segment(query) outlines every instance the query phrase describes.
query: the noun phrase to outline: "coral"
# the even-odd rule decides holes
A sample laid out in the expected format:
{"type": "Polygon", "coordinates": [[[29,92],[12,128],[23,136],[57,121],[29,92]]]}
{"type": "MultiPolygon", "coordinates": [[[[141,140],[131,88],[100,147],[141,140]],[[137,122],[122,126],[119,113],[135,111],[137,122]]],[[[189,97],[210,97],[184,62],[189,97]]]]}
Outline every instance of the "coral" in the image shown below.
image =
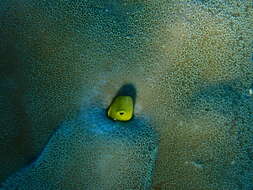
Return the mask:
{"type": "Polygon", "coordinates": [[[7,179],[3,186],[4,189],[67,189],[89,189],[93,190],[101,189],[105,190],[122,189],[141,189],[145,190],[150,189],[154,165],[158,148],[158,137],[154,130],[149,125],[145,118],[135,118],[127,122],[116,122],[111,120],[106,117],[105,110],[98,105],[90,105],[88,110],[83,110],[75,120],[69,121],[65,121],[54,134],[37,160],[28,167],[24,169],[7,179]]]}
{"type": "MultiPolygon", "coordinates": [[[[13,172],[33,161],[47,143],[61,121],[72,120],[82,107],[86,108],[90,105],[100,102],[103,108],[108,107],[119,88],[126,83],[131,83],[137,88],[135,115],[143,114],[150,118],[151,126],[159,132],[161,139],[154,178],[154,189],[222,189],[252,189],[250,168],[252,168],[252,95],[248,93],[252,86],[253,69],[252,58],[252,32],[251,28],[252,12],[252,2],[234,0],[228,1],[184,0],[160,1],[107,0],[97,1],[71,0],[40,1],[32,0],[13,1],[2,0],[0,4],[0,49],[1,63],[0,67],[1,81],[1,104],[5,108],[0,111],[0,117],[7,119],[0,123],[1,133],[7,134],[1,139],[0,178],[1,182],[13,172]],[[7,79],[14,81],[16,88],[3,86],[7,79]],[[6,165],[6,160],[13,160],[14,166],[6,165]],[[22,145],[22,151],[17,154],[18,144],[22,145]],[[19,141],[9,142],[17,136],[21,137],[19,141]],[[11,151],[8,147],[14,147],[11,151]],[[7,159],[2,155],[8,155],[7,159]]],[[[77,180],[80,176],[68,177],[68,181],[77,180]]]]}
{"type": "Polygon", "coordinates": [[[252,180],[253,173],[250,169],[253,163],[250,147],[253,143],[248,139],[252,139],[252,131],[250,128],[252,121],[253,101],[245,97],[228,84],[224,84],[210,86],[195,93],[187,107],[182,114],[178,123],[178,120],[170,124],[174,127],[166,128],[162,134],[170,134],[170,139],[166,135],[162,135],[160,149],[160,161],[157,165],[158,176],[156,176],[157,182],[156,186],[161,186],[163,190],[169,188],[176,189],[188,188],[191,189],[250,189],[252,186],[252,180]],[[178,182],[178,179],[182,179],[181,183],[178,182]]]}

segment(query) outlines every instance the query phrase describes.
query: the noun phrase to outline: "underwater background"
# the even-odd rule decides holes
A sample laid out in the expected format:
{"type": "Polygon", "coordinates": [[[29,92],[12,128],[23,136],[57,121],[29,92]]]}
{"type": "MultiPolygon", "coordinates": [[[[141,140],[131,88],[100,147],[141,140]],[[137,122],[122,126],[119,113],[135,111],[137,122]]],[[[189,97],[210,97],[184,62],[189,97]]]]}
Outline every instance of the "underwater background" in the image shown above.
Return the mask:
{"type": "Polygon", "coordinates": [[[161,190],[253,190],[253,64],[252,55],[253,23],[253,12],[251,0],[101,0],[0,0],[0,178],[1,190],[51,189],[72,190],[86,189],[93,190],[136,190],[140,189],[161,190]],[[130,83],[136,90],[134,117],[130,122],[115,122],[108,119],[105,111],[121,87],[130,83]]]}

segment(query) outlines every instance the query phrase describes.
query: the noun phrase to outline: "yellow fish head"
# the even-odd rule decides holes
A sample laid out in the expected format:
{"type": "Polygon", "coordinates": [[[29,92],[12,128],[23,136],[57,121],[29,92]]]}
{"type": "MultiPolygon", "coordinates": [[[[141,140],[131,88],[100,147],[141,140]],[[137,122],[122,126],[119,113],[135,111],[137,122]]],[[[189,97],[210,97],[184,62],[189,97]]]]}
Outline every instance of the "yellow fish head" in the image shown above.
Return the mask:
{"type": "Polygon", "coordinates": [[[113,101],[110,106],[108,110],[108,117],[113,119],[114,120],[122,121],[126,121],[130,120],[133,116],[133,108],[134,110],[133,100],[131,96],[117,96],[113,101]]]}

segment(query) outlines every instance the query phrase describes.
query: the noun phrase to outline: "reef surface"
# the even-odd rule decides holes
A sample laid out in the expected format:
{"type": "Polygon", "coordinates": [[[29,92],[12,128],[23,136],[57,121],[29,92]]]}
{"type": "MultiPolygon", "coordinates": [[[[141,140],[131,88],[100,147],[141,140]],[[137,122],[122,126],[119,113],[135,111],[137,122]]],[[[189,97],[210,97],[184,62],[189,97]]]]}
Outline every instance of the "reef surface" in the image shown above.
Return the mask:
{"type": "MultiPolygon", "coordinates": [[[[253,186],[253,127],[253,100],[252,25],[253,15],[252,4],[250,0],[213,1],[201,0],[192,1],[188,0],[159,0],[155,1],[113,0],[92,1],[84,0],[50,0],[46,1],[28,0],[1,0],[0,5],[0,164],[0,182],[3,182],[21,169],[34,163],[55,133],[61,122],[71,120],[82,110],[99,101],[104,109],[108,106],[121,86],[127,83],[133,84],[137,90],[135,109],[135,115],[142,115],[149,119],[151,125],[160,135],[159,153],[156,162],[153,180],[153,189],[187,190],[251,190],[253,186]]],[[[58,172],[61,178],[68,181],[78,181],[79,176],[58,172]]],[[[75,164],[62,164],[72,170],[81,166],[77,158],[75,164]]],[[[55,158],[60,158],[60,152],[55,151],[55,158]]],[[[50,161],[58,162],[51,156],[50,161]]]]}

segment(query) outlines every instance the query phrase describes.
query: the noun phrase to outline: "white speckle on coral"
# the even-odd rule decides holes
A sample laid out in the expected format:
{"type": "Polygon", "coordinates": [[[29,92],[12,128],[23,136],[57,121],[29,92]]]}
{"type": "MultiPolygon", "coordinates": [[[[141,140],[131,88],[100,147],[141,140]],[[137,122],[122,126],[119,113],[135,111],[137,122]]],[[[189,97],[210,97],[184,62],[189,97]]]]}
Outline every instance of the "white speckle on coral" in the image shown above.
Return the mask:
{"type": "Polygon", "coordinates": [[[196,162],[194,161],[190,162],[192,165],[199,169],[203,169],[204,165],[196,162]]]}
{"type": "Polygon", "coordinates": [[[236,163],[233,159],[233,161],[231,161],[231,165],[234,165],[236,163]]]}
{"type": "Polygon", "coordinates": [[[186,165],[190,165],[195,167],[199,169],[203,169],[204,167],[204,165],[196,162],[194,161],[192,161],[188,162],[190,161],[185,161],[185,162],[186,165]]]}
{"type": "Polygon", "coordinates": [[[137,113],[137,114],[142,112],[142,106],[138,103],[136,103],[135,108],[135,113],[137,113]]]}
{"type": "Polygon", "coordinates": [[[253,89],[251,89],[253,88],[249,89],[249,95],[252,96],[253,94],[253,89]]]}

